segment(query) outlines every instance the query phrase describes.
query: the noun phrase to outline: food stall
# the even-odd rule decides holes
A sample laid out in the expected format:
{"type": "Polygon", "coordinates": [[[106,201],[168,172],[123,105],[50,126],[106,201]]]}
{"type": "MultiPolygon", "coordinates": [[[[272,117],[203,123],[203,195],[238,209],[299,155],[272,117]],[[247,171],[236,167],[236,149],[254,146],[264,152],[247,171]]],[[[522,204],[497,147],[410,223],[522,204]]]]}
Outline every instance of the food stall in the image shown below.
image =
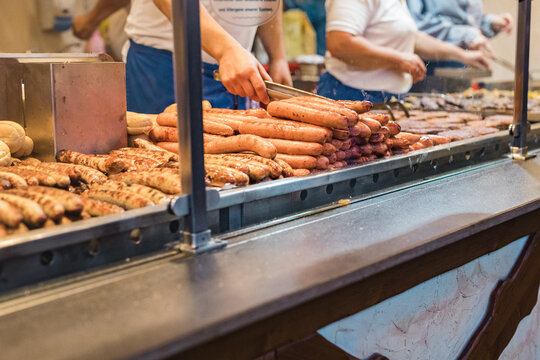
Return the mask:
{"type": "MultiPolygon", "coordinates": [[[[517,58],[524,61],[517,69],[513,131],[499,131],[435,145],[436,136],[424,140],[430,144],[386,154],[400,132],[383,135],[385,147],[376,158],[350,157],[347,165],[315,169],[305,176],[282,177],[245,186],[206,187],[205,176],[203,131],[202,114],[199,77],[200,57],[176,57],[176,77],[178,116],[179,166],[167,168],[167,174],[180,172],[181,193],[158,204],[10,235],[0,240],[0,340],[3,358],[143,358],[252,359],[271,352],[276,356],[288,351],[285,345],[300,342],[318,330],[326,339],[347,350],[355,338],[338,339],[332,327],[350,316],[373,308],[439,278],[440,283],[422,290],[432,294],[446,287],[442,280],[450,272],[475,264],[481,268],[487,256],[511,259],[508,269],[501,265],[499,285],[494,277],[483,289],[491,301],[477,303],[470,311],[477,317],[465,328],[454,325],[456,343],[440,351],[462,359],[498,358],[508,345],[517,342],[530,349],[538,339],[538,326],[525,324],[533,335],[526,338],[518,326],[529,313],[537,314],[539,231],[540,200],[538,158],[531,158],[539,149],[540,125],[527,123],[528,31],[529,0],[520,2],[520,34],[517,58]]],[[[198,23],[194,2],[175,1],[173,12],[177,49],[192,49],[189,54],[199,54],[198,23]]],[[[85,149],[89,142],[71,138],[70,151],[104,154],[124,148],[126,142],[113,135],[108,149],[85,149]]],[[[382,346],[375,335],[357,354],[392,358],[394,345],[382,346]]],[[[58,87],[59,95],[52,97],[59,120],[72,95],[58,87]]],[[[61,144],[52,148],[58,160],[76,164],[64,150],[61,130],[52,137],[61,144]]],[[[70,65],[69,61],[49,59],[43,60],[49,69],[70,65]]],[[[342,132],[335,128],[329,135],[343,146],[342,132]]],[[[369,138],[386,126],[365,121],[380,130],[371,132],[369,138]]],[[[17,56],[17,65],[30,63],[24,56],[17,56]]],[[[375,146],[376,141],[347,146],[375,146]]],[[[379,337],[392,338],[383,327],[379,337]]],[[[406,335],[399,321],[394,327],[406,335]]],[[[31,113],[24,112],[24,119],[32,119],[31,113]]],[[[23,109],[31,108],[26,97],[23,109]]],[[[104,59],[90,59],[91,65],[104,59]]],[[[414,342],[408,346],[423,348],[414,342]]]]}

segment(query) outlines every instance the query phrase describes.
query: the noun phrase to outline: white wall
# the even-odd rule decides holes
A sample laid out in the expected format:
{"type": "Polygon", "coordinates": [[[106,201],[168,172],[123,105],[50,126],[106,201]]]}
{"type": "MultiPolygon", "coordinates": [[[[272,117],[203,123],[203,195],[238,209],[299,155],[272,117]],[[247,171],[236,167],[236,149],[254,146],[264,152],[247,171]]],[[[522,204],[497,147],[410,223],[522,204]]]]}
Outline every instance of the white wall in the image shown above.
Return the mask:
{"type": "MultiPolygon", "coordinates": [[[[531,36],[531,47],[530,68],[535,80],[540,80],[540,3],[537,1],[532,1],[531,36]],[[532,71],[537,69],[537,72],[532,71]]],[[[516,34],[518,33],[515,31],[510,35],[503,34],[496,37],[491,42],[498,56],[515,64],[516,34]]],[[[518,1],[484,0],[485,13],[503,13],[507,12],[512,14],[517,22],[517,7],[518,1]]],[[[513,79],[513,73],[500,65],[493,64],[494,75],[491,81],[504,81],[513,79]]]]}

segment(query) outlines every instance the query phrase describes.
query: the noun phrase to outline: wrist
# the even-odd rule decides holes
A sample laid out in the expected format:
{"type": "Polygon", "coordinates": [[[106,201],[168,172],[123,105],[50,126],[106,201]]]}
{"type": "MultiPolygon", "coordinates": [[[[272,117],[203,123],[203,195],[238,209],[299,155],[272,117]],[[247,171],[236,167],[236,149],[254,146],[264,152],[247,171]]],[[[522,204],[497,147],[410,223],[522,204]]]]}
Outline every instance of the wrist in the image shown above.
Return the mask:
{"type": "Polygon", "coordinates": [[[465,50],[461,48],[457,48],[456,54],[455,55],[453,59],[451,59],[451,60],[463,63],[465,63],[467,58],[467,50],[465,50]]]}
{"type": "Polygon", "coordinates": [[[224,41],[215,41],[212,50],[207,52],[219,63],[227,54],[240,52],[246,50],[242,46],[233,39],[229,39],[228,40],[226,36],[225,39],[221,39],[224,41]]]}

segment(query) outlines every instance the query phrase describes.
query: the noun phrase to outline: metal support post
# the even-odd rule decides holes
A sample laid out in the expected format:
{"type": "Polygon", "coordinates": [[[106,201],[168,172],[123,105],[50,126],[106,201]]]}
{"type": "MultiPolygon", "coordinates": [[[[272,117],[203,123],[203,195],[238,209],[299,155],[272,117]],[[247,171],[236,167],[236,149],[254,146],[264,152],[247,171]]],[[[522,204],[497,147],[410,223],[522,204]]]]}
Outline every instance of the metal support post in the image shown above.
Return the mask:
{"type": "Polygon", "coordinates": [[[518,11],[517,36],[517,44],[515,68],[514,117],[514,121],[510,129],[510,133],[513,137],[510,156],[514,159],[519,160],[526,160],[535,156],[528,154],[527,137],[530,127],[528,120],[528,94],[530,39],[531,0],[519,0],[518,11]]]}
{"type": "Polygon", "coordinates": [[[199,1],[185,0],[172,0],[172,15],[174,42],[174,74],[176,98],[178,106],[178,137],[181,168],[180,173],[182,190],[183,194],[188,195],[189,216],[185,217],[182,250],[197,253],[207,251],[226,244],[222,242],[213,242],[207,221],[207,210],[204,157],[202,113],[202,74],[201,47],[199,1]]]}

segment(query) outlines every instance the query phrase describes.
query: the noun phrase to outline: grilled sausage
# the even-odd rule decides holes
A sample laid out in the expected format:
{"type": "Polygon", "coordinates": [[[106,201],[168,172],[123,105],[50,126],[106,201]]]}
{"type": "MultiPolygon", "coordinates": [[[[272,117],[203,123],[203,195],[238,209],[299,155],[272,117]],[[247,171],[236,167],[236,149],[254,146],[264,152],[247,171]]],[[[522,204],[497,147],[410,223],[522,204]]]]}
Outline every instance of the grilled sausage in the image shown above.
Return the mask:
{"type": "Polygon", "coordinates": [[[384,114],[370,113],[365,113],[364,116],[379,122],[382,126],[386,126],[389,121],[389,116],[384,114]]]}
{"type": "MultiPolygon", "coordinates": [[[[39,164],[33,165],[38,169],[43,171],[50,170],[54,171],[58,173],[69,177],[72,182],[76,183],[80,181],[82,177],[81,171],[78,170],[77,165],[69,164],[44,162],[39,164]]],[[[105,176],[101,172],[91,169],[102,176],[105,176]]]]}
{"type": "Polygon", "coordinates": [[[350,130],[347,130],[333,129],[333,137],[334,139],[343,140],[341,141],[348,139],[351,135],[349,131],[350,130]]]}
{"type": "Polygon", "coordinates": [[[80,214],[83,208],[82,200],[79,195],[73,194],[68,191],[49,187],[36,186],[32,186],[28,188],[28,192],[46,195],[50,196],[57,200],[64,207],[65,211],[71,214],[80,214]]]}
{"type": "Polygon", "coordinates": [[[111,180],[121,181],[127,184],[138,184],[148,186],[159,190],[167,194],[181,194],[181,186],[179,173],[176,171],[177,176],[170,176],[173,174],[165,172],[161,173],[159,172],[166,169],[155,169],[151,171],[141,172],[128,172],[110,176],[111,180]]]}
{"type": "Polygon", "coordinates": [[[393,149],[400,148],[408,148],[410,144],[406,139],[400,138],[395,138],[394,137],[387,139],[385,142],[389,148],[393,149]]]}
{"type": "Polygon", "coordinates": [[[324,146],[319,143],[309,142],[294,141],[290,140],[276,139],[265,139],[274,145],[278,153],[297,155],[310,155],[317,156],[323,154],[324,146]]]}
{"type": "Polygon", "coordinates": [[[338,161],[337,158],[337,157],[336,153],[332,153],[332,154],[327,156],[327,157],[329,160],[330,164],[332,164],[338,161]]]}
{"type": "MultiPolygon", "coordinates": [[[[134,143],[137,147],[138,148],[149,150],[165,152],[167,151],[157,146],[151,142],[147,140],[141,139],[136,139],[135,138],[134,143]]],[[[173,154],[167,154],[173,156],[172,160],[177,161],[179,159],[177,154],[171,153],[173,154]]]]}
{"type": "Polygon", "coordinates": [[[282,172],[283,177],[290,177],[294,176],[294,170],[289,164],[282,160],[278,159],[274,159],[275,162],[283,169],[282,172]]]}
{"type": "Polygon", "coordinates": [[[218,114],[235,115],[248,116],[252,116],[260,118],[266,118],[270,116],[267,112],[267,111],[261,108],[252,109],[246,110],[220,109],[222,108],[211,108],[213,109],[208,109],[204,110],[204,114],[218,114]]]}
{"type": "Polygon", "coordinates": [[[140,148],[120,148],[122,149],[114,150],[109,154],[114,155],[123,154],[131,156],[138,156],[150,159],[154,159],[156,161],[163,163],[170,161],[178,161],[178,156],[174,154],[166,152],[161,149],[159,151],[140,148]]]}
{"type": "Polygon", "coordinates": [[[291,140],[324,143],[328,141],[332,136],[332,132],[328,129],[322,127],[306,126],[308,124],[292,124],[292,122],[283,122],[272,119],[261,119],[261,122],[248,122],[240,124],[239,129],[240,134],[251,134],[260,136],[266,138],[273,138],[291,140]]]}
{"type": "Polygon", "coordinates": [[[245,174],[237,170],[223,166],[208,164],[210,165],[205,165],[206,177],[209,181],[211,186],[221,187],[227,184],[230,184],[238,186],[246,186],[249,182],[249,177],[245,174]]]}
{"type": "Polygon", "coordinates": [[[69,163],[87,166],[101,171],[105,173],[113,174],[125,170],[126,166],[124,162],[120,158],[116,157],[106,156],[108,157],[101,157],[79,153],[74,151],[66,150],[60,150],[57,155],[57,160],[60,162],[69,163]]]}
{"type": "Polygon", "coordinates": [[[240,161],[236,159],[227,158],[223,158],[218,155],[205,155],[205,165],[218,165],[227,167],[235,169],[249,176],[250,180],[253,182],[259,182],[266,178],[270,176],[270,170],[265,166],[261,164],[254,161],[248,162],[244,161],[240,161]]]}
{"type": "Polygon", "coordinates": [[[237,153],[237,152],[250,151],[254,152],[261,156],[271,159],[275,157],[277,152],[275,146],[270,142],[258,136],[252,135],[236,135],[238,136],[224,138],[219,140],[213,141],[204,145],[204,149],[205,153],[210,154],[237,153]]]}
{"type": "Polygon", "coordinates": [[[340,149],[341,150],[349,150],[351,148],[353,140],[349,138],[349,139],[343,141],[343,143],[340,149]]]}
{"type": "Polygon", "coordinates": [[[173,127],[163,126],[154,126],[150,132],[150,136],[154,141],[159,142],[178,142],[178,132],[177,128],[173,127]]]}
{"type": "Polygon", "coordinates": [[[369,127],[372,134],[378,133],[380,130],[382,125],[379,122],[368,117],[363,116],[359,116],[359,121],[369,127]]]}
{"type": "Polygon", "coordinates": [[[363,155],[371,155],[373,152],[373,146],[370,144],[367,144],[363,145],[359,145],[359,148],[363,155]]]}
{"type": "Polygon", "coordinates": [[[301,96],[299,97],[294,97],[283,101],[302,105],[313,109],[332,112],[337,113],[341,115],[346,117],[348,122],[348,126],[354,126],[358,121],[358,114],[354,111],[341,104],[336,101],[328,99],[328,100],[316,97],[306,96],[301,96]]]}
{"type": "Polygon", "coordinates": [[[7,202],[21,211],[23,217],[23,221],[28,225],[32,227],[40,227],[47,219],[47,217],[40,205],[33,201],[26,198],[3,192],[5,193],[0,193],[0,200],[7,202]]]}
{"type": "Polygon", "coordinates": [[[385,125],[389,130],[389,135],[391,136],[395,136],[399,134],[401,130],[401,126],[397,123],[392,121],[390,121],[385,125]]]}
{"type": "MultiPolygon", "coordinates": [[[[0,167],[0,177],[6,179],[10,182],[12,187],[17,188],[26,188],[28,185],[25,179],[19,175],[3,171],[4,167],[0,167]]],[[[34,180],[37,182],[37,179],[34,180]]]]}
{"type": "Polygon", "coordinates": [[[410,133],[406,132],[400,132],[399,134],[394,137],[398,138],[405,139],[411,144],[413,144],[419,141],[422,136],[420,135],[410,133]]]}
{"type": "Polygon", "coordinates": [[[228,158],[239,159],[245,159],[255,161],[264,165],[268,167],[270,171],[270,178],[277,178],[281,176],[284,170],[282,166],[276,162],[274,158],[273,160],[256,155],[252,154],[229,154],[225,155],[222,155],[228,158]]]}
{"type": "Polygon", "coordinates": [[[215,122],[207,120],[203,120],[203,128],[205,133],[224,136],[230,136],[234,135],[234,130],[230,126],[217,122],[215,122]]]}
{"type": "Polygon", "coordinates": [[[433,135],[427,135],[428,138],[432,141],[435,146],[438,145],[446,144],[451,142],[451,139],[448,138],[443,136],[433,135]]]}
{"type": "Polygon", "coordinates": [[[23,216],[20,210],[16,207],[5,201],[0,200],[0,224],[4,224],[10,228],[14,228],[18,226],[23,220],[23,216]]]}
{"type": "MultiPolygon", "coordinates": [[[[42,171],[37,170],[27,166],[17,166],[2,171],[12,172],[19,175],[24,176],[32,177],[38,180],[39,184],[47,186],[53,186],[57,185],[55,178],[42,171]]],[[[30,184],[31,180],[27,180],[27,183],[30,184]]]]}
{"type": "MultiPolygon", "coordinates": [[[[17,172],[16,167],[2,167],[1,170],[0,175],[5,176],[3,177],[8,177],[8,173],[18,176],[18,177],[23,179],[25,186],[32,185],[37,185],[39,184],[39,180],[34,176],[34,174],[21,169],[17,172]]],[[[10,180],[13,186],[14,182],[10,180]]]]}
{"type": "Polygon", "coordinates": [[[372,109],[373,105],[371,102],[367,101],[354,101],[340,100],[337,102],[356,112],[359,114],[363,114],[368,112],[372,109]]]}
{"type": "Polygon", "coordinates": [[[84,206],[84,211],[92,216],[96,217],[110,215],[120,213],[124,211],[122,207],[105,202],[89,198],[82,197],[82,201],[84,206]]]}
{"type": "Polygon", "coordinates": [[[352,127],[349,128],[350,135],[353,136],[367,137],[371,136],[371,129],[365,124],[361,122],[358,122],[357,124],[352,127]]]}
{"type": "Polygon", "coordinates": [[[173,154],[178,154],[179,152],[179,146],[178,142],[158,142],[156,145],[162,149],[168,152],[175,153],[173,154]]]}
{"type": "Polygon", "coordinates": [[[90,185],[90,189],[94,189],[113,190],[133,193],[137,195],[145,198],[149,200],[155,204],[163,203],[168,201],[168,197],[162,192],[153,188],[143,185],[137,184],[133,184],[129,185],[123,182],[110,180],[102,184],[94,184],[90,185]]]}
{"type": "MultiPolygon", "coordinates": [[[[160,162],[152,159],[142,158],[138,156],[129,155],[123,154],[118,155],[111,155],[117,157],[121,159],[125,165],[124,170],[129,171],[142,171],[154,168],[162,164],[160,162]]],[[[107,155],[98,155],[98,157],[107,157],[107,155]]]]}
{"type": "Polygon", "coordinates": [[[327,169],[328,168],[330,164],[329,159],[325,156],[318,156],[317,158],[316,169],[323,170],[327,169]]]}
{"type": "Polygon", "coordinates": [[[334,153],[339,150],[332,144],[330,143],[325,143],[323,146],[323,150],[322,155],[328,156],[334,153]]]}
{"type": "Polygon", "coordinates": [[[233,131],[238,132],[241,124],[245,122],[250,120],[254,121],[259,118],[235,114],[230,114],[206,113],[206,111],[203,115],[203,119],[206,121],[210,121],[212,122],[221,124],[230,127],[233,131]]]}
{"type": "MultiPolygon", "coordinates": [[[[24,165],[18,166],[18,168],[37,171],[44,173],[53,178],[57,186],[63,188],[67,188],[71,184],[71,180],[69,176],[64,173],[45,167],[41,167],[41,164],[33,167],[24,165]]],[[[41,184],[41,181],[38,177],[38,179],[41,184]]]]}
{"type": "Polygon", "coordinates": [[[293,169],[293,175],[291,175],[297,177],[306,176],[308,175],[312,172],[308,169],[293,169]]]}
{"type": "Polygon", "coordinates": [[[64,216],[65,210],[61,203],[51,196],[41,193],[18,189],[7,190],[7,193],[15,195],[29,199],[39,204],[47,216],[51,219],[55,221],[59,220],[60,218],[64,216]]]}
{"type": "Polygon", "coordinates": [[[372,144],[372,148],[373,154],[380,156],[384,156],[388,150],[388,148],[385,143],[381,142],[379,143],[372,144]]]}
{"type": "Polygon", "coordinates": [[[336,151],[341,149],[341,148],[343,145],[343,141],[335,139],[333,139],[332,138],[331,143],[337,150],[336,151]]]}
{"type": "Polygon", "coordinates": [[[139,195],[130,192],[124,191],[113,190],[99,189],[91,189],[83,192],[82,196],[96,200],[104,201],[121,207],[127,210],[140,208],[152,205],[154,205],[151,201],[139,195]]]}
{"type": "Polygon", "coordinates": [[[284,161],[290,165],[294,169],[315,169],[317,165],[317,159],[314,157],[306,155],[298,155],[278,154],[275,158],[284,161]]]}
{"type": "Polygon", "coordinates": [[[381,133],[374,133],[376,134],[371,134],[373,135],[369,138],[369,142],[372,143],[377,143],[384,142],[385,138],[385,134],[381,133]]]}
{"type": "Polygon", "coordinates": [[[306,106],[285,102],[287,101],[273,101],[268,105],[267,110],[270,115],[277,117],[284,118],[330,128],[335,129],[347,129],[349,123],[346,117],[340,114],[313,109],[306,106]]]}
{"type": "Polygon", "coordinates": [[[351,153],[351,157],[352,159],[356,159],[362,156],[363,154],[362,149],[357,145],[355,145],[350,148],[351,153]]]}

